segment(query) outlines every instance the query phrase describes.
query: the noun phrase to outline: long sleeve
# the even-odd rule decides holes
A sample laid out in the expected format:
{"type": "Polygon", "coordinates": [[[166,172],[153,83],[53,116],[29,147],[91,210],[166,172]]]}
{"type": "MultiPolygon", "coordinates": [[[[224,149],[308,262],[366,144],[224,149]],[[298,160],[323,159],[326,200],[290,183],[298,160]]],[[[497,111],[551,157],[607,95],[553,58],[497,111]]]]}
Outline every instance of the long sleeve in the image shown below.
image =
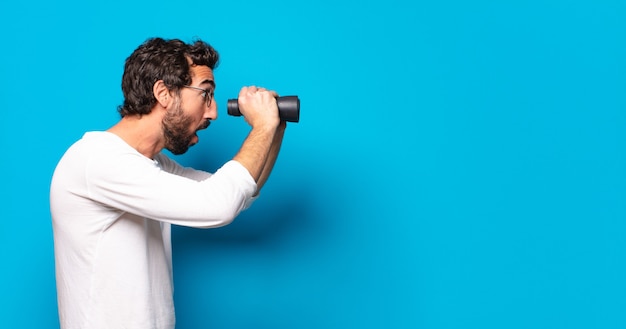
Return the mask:
{"type": "MultiPolygon", "coordinates": [[[[230,223],[247,205],[256,189],[256,184],[245,168],[235,161],[228,162],[215,173],[200,181],[163,170],[160,164],[130,151],[110,158],[93,157],[87,166],[86,177],[89,198],[119,210],[128,212],[139,216],[183,226],[200,227],[216,227],[230,223]]],[[[199,175],[190,171],[185,171],[188,176],[199,175]]]]}

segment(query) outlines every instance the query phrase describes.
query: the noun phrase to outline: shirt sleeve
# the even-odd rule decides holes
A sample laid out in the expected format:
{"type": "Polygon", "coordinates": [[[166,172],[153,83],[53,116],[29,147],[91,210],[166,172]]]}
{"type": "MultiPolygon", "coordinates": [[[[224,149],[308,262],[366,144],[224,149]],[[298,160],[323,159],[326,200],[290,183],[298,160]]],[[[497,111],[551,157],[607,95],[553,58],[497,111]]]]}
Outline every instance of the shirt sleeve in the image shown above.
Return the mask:
{"type": "Polygon", "coordinates": [[[159,157],[160,164],[135,153],[125,153],[106,159],[95,157],[89,163],[85,172],[89,197],[108,206],[140,216],[177,225],[208,228],[222,226],[231,222],[240,212],[248,207],[254,200],[253,196],[257,187],[254,180],[246,169],[239,163],[233,160],[229,161],[213,174],[183,167],[164,156],[159,157]]]}
{"type": "MultiPolygon", "coordinates": [[[[213,174],[209,172],[188,167],[184,167],[179,164],[174,160],[168,157],[161,153],[156,155],[155,159],[161,168],[162,169],[170,173],[181,176],[198,181],[202,181],[210,178],[213,174]]],[[[242,210],[245,210],[249,208],[259,196],[258,194],[248,198],[242,210]]],[[[231,161],[237,164],[243,168],[243,167],[240,163],[236,161],[231,161]]],[[[246,173],[250,174],[246,169],[246,173]]],[[[253,178],[250,176],[251,180],[253,178]]]]}
{"type": "Polygon", "coordinates": [[[158,166],[163,170],[170,173],[181,176],[198,181],[202,181],[212,176],[212,173],[209,172],[188,167],[184,167],[179,164],[174,160],[161,153],[159,153],[155,156],[155,160],[158,166]]]}

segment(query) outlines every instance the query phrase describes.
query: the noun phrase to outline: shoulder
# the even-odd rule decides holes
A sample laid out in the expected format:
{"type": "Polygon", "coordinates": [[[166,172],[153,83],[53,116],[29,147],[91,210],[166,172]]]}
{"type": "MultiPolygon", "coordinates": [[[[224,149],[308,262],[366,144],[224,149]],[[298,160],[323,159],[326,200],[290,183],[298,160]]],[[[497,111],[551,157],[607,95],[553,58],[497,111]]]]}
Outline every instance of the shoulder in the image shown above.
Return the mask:
{"type": "Polygon", "coordinates": [[[156,164],[164,170],[170,172],[177,168],[181,168],[181,166],[175,161],[166,155],[162,153],[159,153],[155,155],[154,160],[156,164]]]}

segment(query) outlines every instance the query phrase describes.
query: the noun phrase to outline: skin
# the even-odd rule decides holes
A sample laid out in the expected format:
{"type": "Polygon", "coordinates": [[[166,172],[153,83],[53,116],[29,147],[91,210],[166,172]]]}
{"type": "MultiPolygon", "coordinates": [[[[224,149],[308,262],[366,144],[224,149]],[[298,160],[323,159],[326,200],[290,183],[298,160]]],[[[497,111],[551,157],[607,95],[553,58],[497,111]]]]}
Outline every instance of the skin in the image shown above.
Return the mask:
{"type": "MultiPolygon", "coordinates": [[[[218,118],[217,103],[214,98],[208,108],[202,91],[189,88],[182,88],[178,97],[167,88],[161,79],[153,85],[153,92],[157,102],[149,114],[140,116],[127,115],[107,131],[117,135],[144,156],[151,158],[166,148],[176,154],[183,153],[191,146],[199,142],[197,132],[208,127],[209,122],[218,118]],[[184,145],[175,146],[176,141],[182,141],[184,145]]],[[[238,161],[246,168],[257,184],[257,195],[267,180],[277,158],[287,124],[280,120],[276,103],[276,92],[253,86],[241,88],[238,98],[240,110],[247,123],[251,126],[251,130],[233,160],[238,161]]],[[[192,86],[213,90],[215,86],[213,70],[206,66],[191,66],[192,86]]]]}

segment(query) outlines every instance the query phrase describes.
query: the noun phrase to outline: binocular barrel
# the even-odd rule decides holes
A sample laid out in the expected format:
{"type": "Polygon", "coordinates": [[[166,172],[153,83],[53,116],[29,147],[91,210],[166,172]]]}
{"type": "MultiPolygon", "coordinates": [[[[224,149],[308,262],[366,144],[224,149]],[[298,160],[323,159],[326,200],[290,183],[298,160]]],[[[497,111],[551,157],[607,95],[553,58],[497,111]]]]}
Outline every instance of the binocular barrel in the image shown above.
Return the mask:
{"type": "MultiPolygon", "coordinates": [[[[279,114],[280,119],[285,121],[292,122],[299,122],[300,106],[300,101],[298,96],[282,96],[276,98],[279,114]]],[[[228,114],[232,116],[241,116],[239,108],[238,99],[228,99],[227,106],[228,114]]]]}

